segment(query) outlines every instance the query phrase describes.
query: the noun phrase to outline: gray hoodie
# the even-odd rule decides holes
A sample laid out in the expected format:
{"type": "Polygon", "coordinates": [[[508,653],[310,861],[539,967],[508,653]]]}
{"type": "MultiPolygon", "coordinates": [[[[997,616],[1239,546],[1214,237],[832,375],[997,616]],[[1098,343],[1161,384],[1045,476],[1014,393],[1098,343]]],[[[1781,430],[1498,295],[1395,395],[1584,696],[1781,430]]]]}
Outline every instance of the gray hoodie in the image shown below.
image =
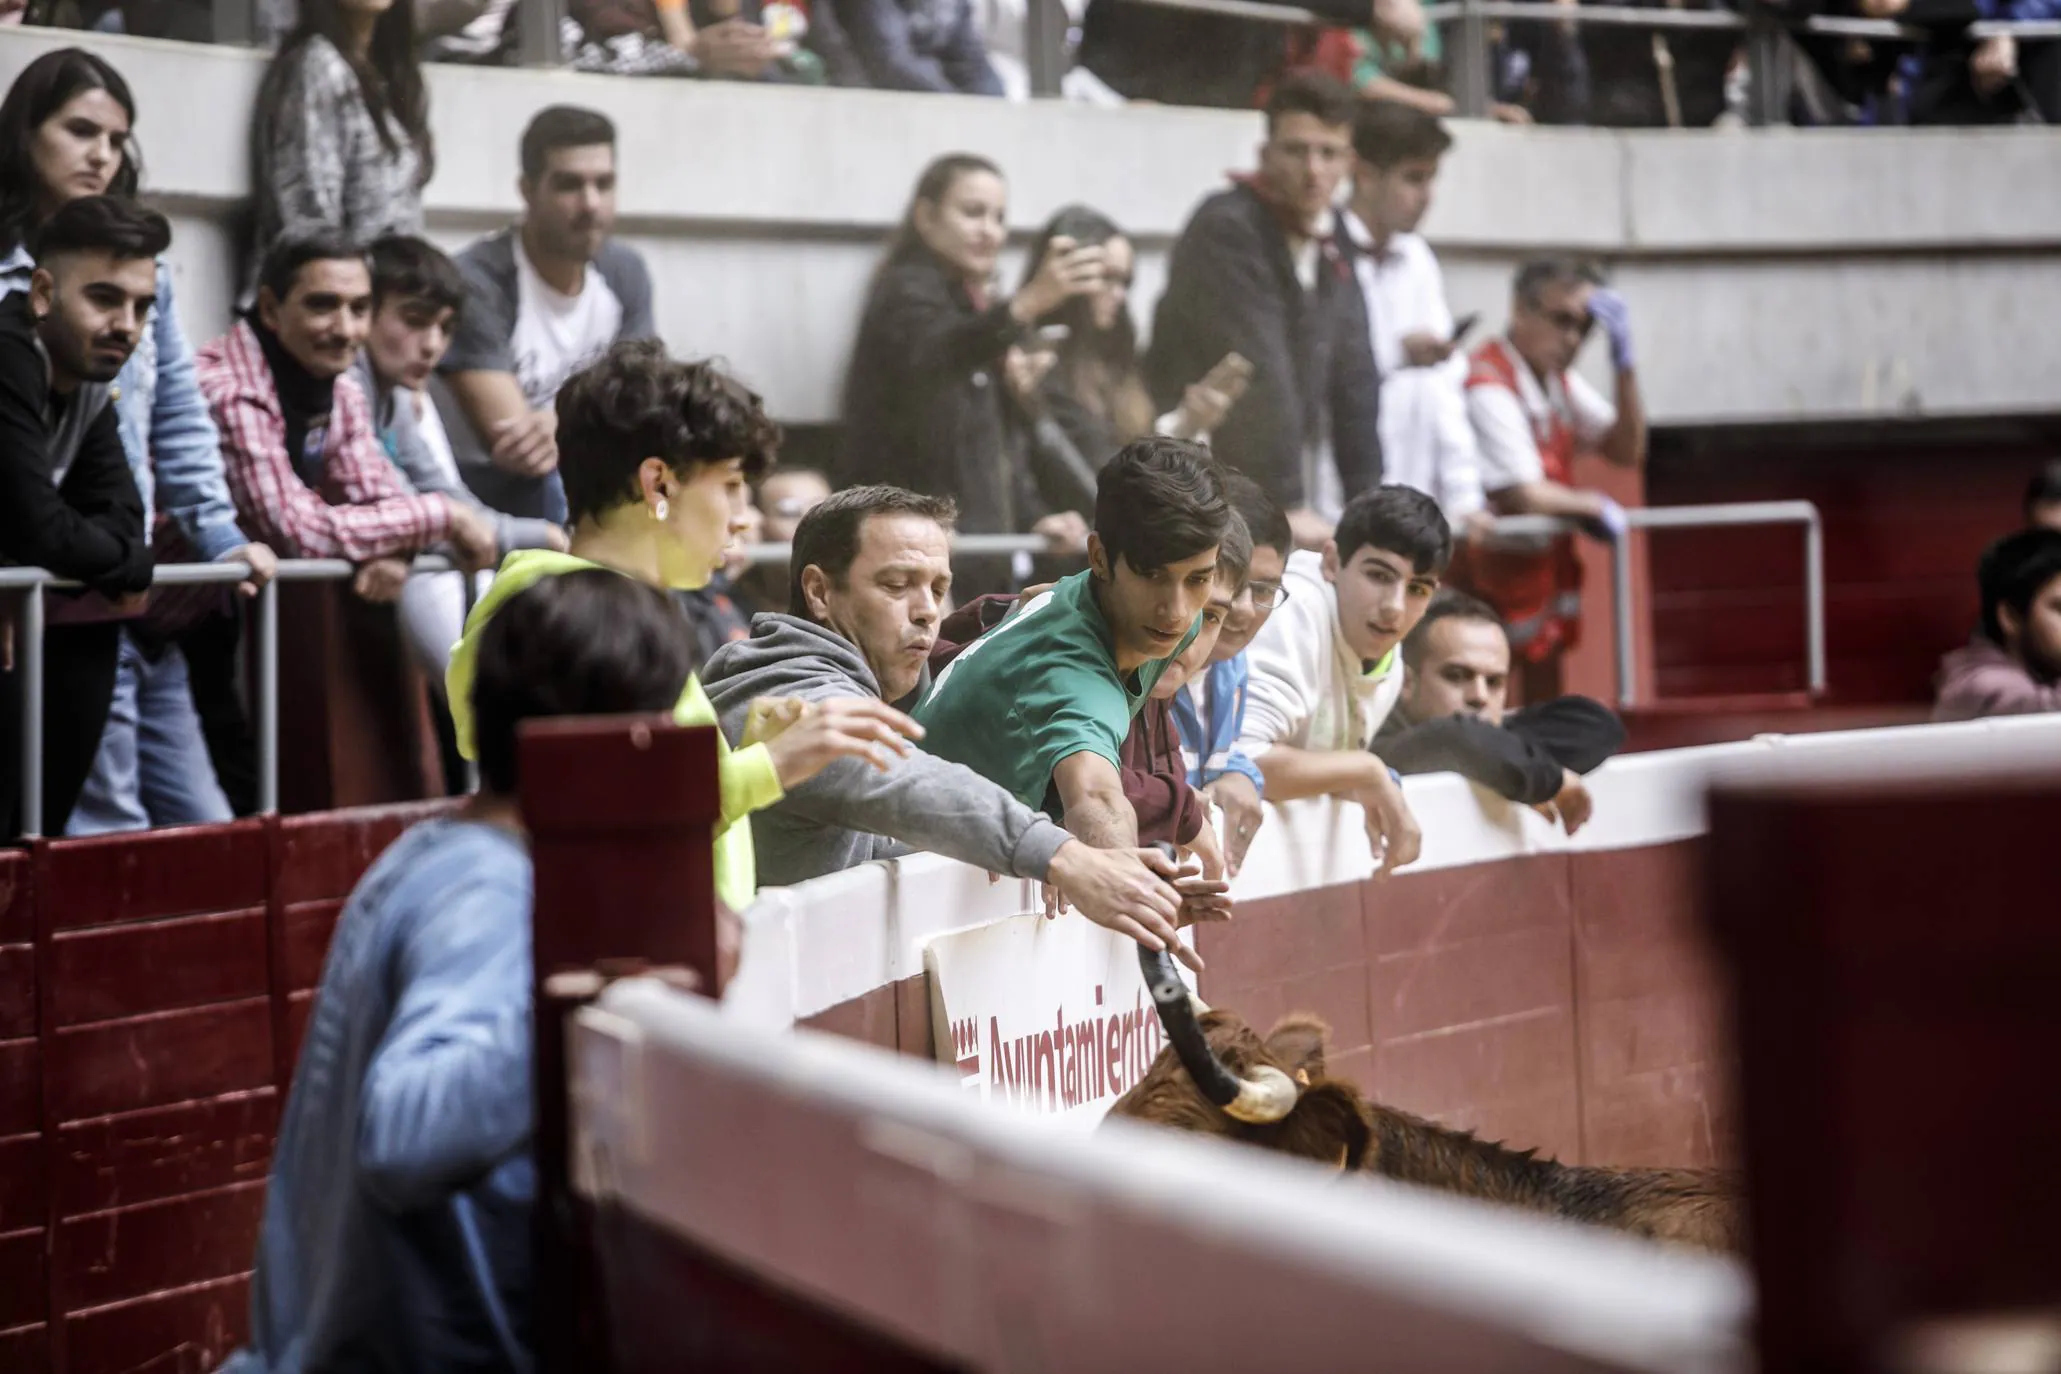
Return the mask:
{"type": "MultiPolygon", "coordinates": [[[[760,885],[787,885],[915,848],[934,851],[1003,875],[1044,879],[1054,853],[1072,837],[1051,819],[1018,803],[1007,791],[962,766],[918,750],[882,772],[859,759],[843,758],[751,818],[760,885]]],[[[755,615],[750,638],[724,645],[702,667],[699,675],[728,738],[736,745],[745,726],[751,700],[763,696],[792,696],[812,700],[880,695],[878,682],[860,651],[833,630],[785,613],[755,615]]]]}

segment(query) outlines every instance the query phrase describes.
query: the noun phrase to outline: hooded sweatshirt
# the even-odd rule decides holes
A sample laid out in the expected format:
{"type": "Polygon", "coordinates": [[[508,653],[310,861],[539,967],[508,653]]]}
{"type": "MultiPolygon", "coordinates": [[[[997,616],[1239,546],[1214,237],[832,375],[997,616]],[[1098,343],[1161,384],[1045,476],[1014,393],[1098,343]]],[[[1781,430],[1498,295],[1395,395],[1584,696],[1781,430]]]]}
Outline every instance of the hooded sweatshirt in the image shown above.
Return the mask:
{"type": "Polygon", "coordinates": [[[1980,635],[1965,646],[1944,656],[1936,681],[1937,695],[1933,717],[1935,721],[1969,720],[1988,716],[2061,711],[2061,685],[2039,681],[2014,655],[1980,635]]]}
{"type": "MultiPolygon", "coordinates": [[[[762,743],[733,751],[718,728],[718,761],[722,810],[713,841],[716,895],[736,912],[750,905],[756,889],[751,827],[737,823],[755,811],[779,801],[783,794],[770,753],[762,743]]],[[[471,698],[479,636],[486,623],[508,600],[543,577],[602,566],[575,556],[546,550],[520,550],[509,555],[467,620],[464,635],[453,650],[447,674],[447,691],[460,753],[469,760],[477,757],[471,698]]],[[[686,726],[717,726],[716,713],[696,676],[690,676],[674,713],[676,723],[686,726]]]]}
{"type": "MultiPolygon", "coordinates": [[[[882,772],[862,760],[844,757],[790,792],[776,805],[752,816],[759,880],[766,885],[791,884],[913,848],[936,851],[992,872],[1044,880],[1053,856],[1072,836],[1048,818],[1018,803],[1007,791],[963,766],[917,750],[882,772]]],[[[825,626],[788,614],[755,615],[750,638],[725,645],[702,666],[708,694],[726,734],[741,735],[754,697],[791,696],[813,701],[881,696],[878,682],[858,647],[825,626]]],[[[927,669],[914,695],[918,700],[929,685],[927,669]]]]}

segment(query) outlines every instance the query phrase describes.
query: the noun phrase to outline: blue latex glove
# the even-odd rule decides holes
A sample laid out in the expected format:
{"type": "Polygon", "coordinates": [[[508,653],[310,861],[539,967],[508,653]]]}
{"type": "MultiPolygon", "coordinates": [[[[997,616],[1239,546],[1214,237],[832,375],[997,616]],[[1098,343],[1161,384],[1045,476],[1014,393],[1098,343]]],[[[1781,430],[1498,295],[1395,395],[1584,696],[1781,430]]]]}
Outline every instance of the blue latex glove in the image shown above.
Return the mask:
{"type": "Polygon", "coordinates": [[[1604,329],[1609,337],[1613,364],[1618,371],[1631,370],[1635,365],[1635,352],[1627,303],[1616,290],[1600,286],[1591,292],[1588,303],[1591,315],[1604,329]]]}
{"type": "Polygon", "coordinates": [[[1597,516],[1582,522],[1587,532],[1594,537],[1614,542],[1622,542],[1629,533],[1629,522],[1624,507],[1606,496],[1601,498],[1602,506],[1597,516]]]}

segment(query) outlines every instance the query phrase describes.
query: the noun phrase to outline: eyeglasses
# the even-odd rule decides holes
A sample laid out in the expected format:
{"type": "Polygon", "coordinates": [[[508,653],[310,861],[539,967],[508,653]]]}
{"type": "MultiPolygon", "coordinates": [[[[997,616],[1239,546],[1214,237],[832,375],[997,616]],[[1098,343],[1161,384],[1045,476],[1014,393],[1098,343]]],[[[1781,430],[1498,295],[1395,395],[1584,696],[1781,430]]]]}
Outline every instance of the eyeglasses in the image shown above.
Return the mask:
{"type": "Polygon", "coordinates": [[[1287,600],[1289,593],[1285,585],[1278,583],[1251,582],[1247,585],[1252,594],[1255,610],[1272,610],[1287,600]]]}
{"type": "Polygon", "coordinates": [[[1571,334],[1578,338],[1585,338],[1594,325],[1594,316],[1585,312],[1579,314],[1566,310],[1539,310],[1540,315],[1557,330],[1571,334]]]}

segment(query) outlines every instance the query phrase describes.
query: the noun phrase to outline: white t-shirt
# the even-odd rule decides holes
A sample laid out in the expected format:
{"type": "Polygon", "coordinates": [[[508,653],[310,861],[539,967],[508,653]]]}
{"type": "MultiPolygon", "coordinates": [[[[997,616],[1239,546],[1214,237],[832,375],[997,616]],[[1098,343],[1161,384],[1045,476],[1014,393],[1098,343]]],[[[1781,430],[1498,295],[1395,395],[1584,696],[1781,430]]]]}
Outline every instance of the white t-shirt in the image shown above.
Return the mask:
{"type": "Polygon", "coordinates": [[[515,374],[527,402],[534,409],[550,408],[564,379],[605,353],[616,338],[624,316],[623,304],[602,274],[590,266],[584,273],[582,288],[577,295],[565,296],[547,283],[530,263],[527,252],[515,252],[518,292],[516,322],[510,342],[515,374]]]}
{"type": "Polygon", "coordinates": [[[1358,248],[1354,269],[1367,307],[1372,348],[1381,379],[1380,427],[1384,481],[1410,486],[1435,498],[1451,523],[1483,508],[1485,501],[1464,394],[1468,365],[1465,353],[1458,351],[1435,367],[1409,367],[1402,340],[1417,332],[1450,338],[1454,323],[1445,297],[1442,274],[1434,251],[1419,234],[1392,234],[1383,252],[1375,253],[1372,234],[1354,214],[1345,211],[1340,220],[1358,248]]]}
{"type": "Polygon", "coordinates": [[[1474,386],[1467,390],[1467,407],[1475,438],[1483,487],[1490,493],[1544,478],[1539,442],[1550,433],[1556,413],[1568,421],[1579,449],[1593,448],[1617,424],[1617,409],[1580,375],[1570,372],[1543,384],[1507,343],[1500,344],[1515,359],[1516,393],[1500,386],[1474,386]]]}

